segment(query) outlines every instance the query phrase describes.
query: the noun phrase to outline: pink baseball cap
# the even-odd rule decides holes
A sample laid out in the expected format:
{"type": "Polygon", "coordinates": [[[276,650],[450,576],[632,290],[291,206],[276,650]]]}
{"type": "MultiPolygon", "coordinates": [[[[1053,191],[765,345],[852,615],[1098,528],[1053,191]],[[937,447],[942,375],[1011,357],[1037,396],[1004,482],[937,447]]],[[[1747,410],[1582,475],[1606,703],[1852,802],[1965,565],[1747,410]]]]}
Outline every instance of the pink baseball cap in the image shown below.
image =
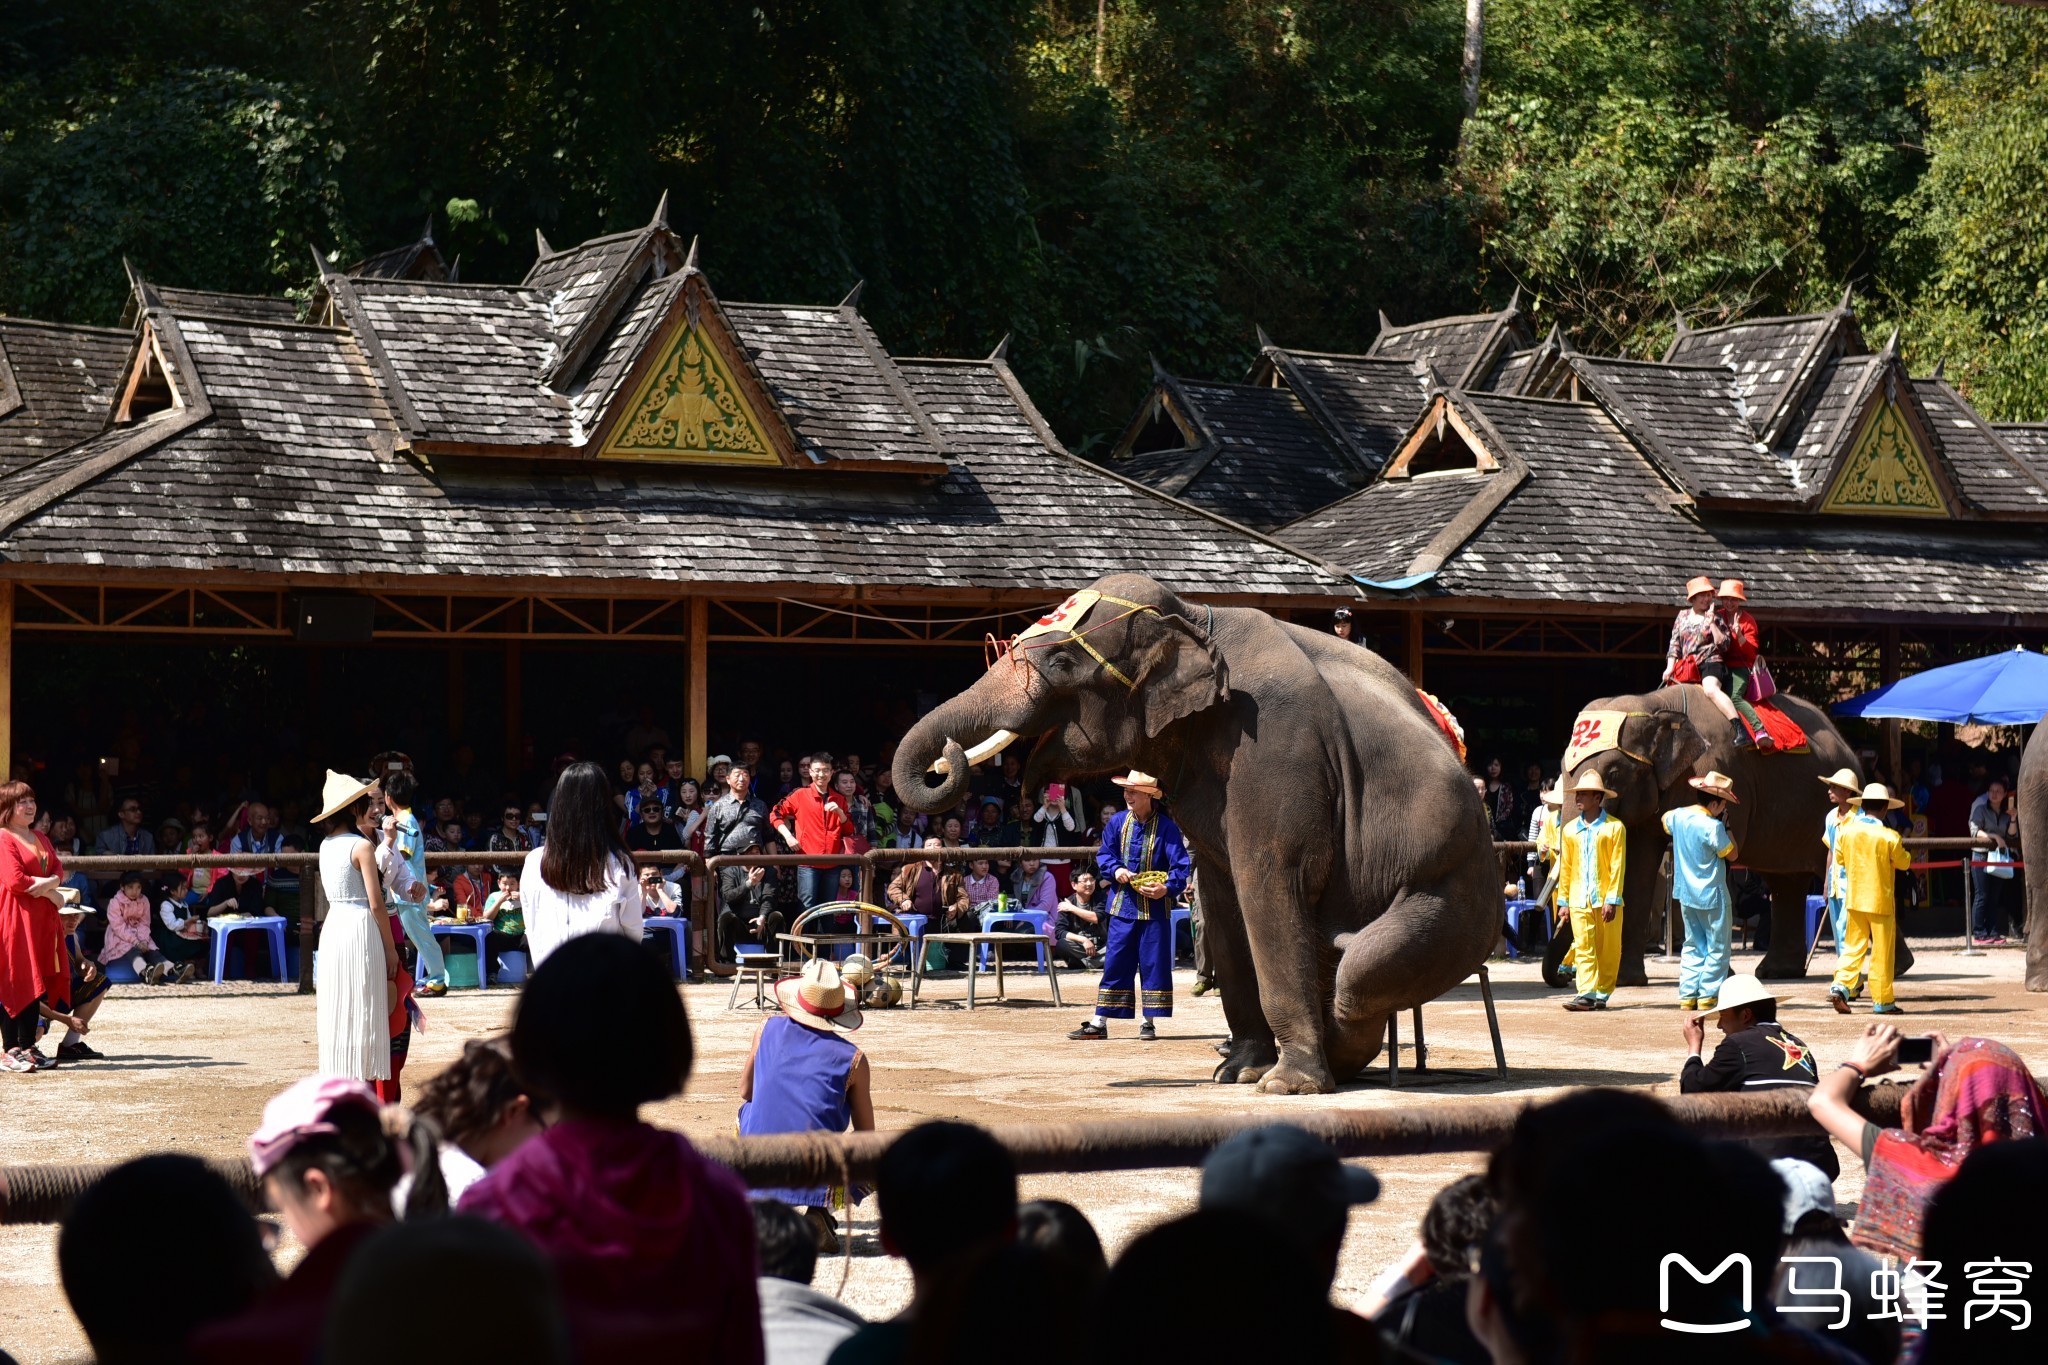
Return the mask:
{"type": "Polygon", "coordinates": [[[340,1105],[358,1105],[377,1115],[383,1104],[366,1084],[351,1078],[332,1076],[310,1076],[293,1084],[266,1104],[260,1126],[247,1143],[255,1173],[260,1180],[304,1137],[338,1132],[328,1116],[340,1105]]]}

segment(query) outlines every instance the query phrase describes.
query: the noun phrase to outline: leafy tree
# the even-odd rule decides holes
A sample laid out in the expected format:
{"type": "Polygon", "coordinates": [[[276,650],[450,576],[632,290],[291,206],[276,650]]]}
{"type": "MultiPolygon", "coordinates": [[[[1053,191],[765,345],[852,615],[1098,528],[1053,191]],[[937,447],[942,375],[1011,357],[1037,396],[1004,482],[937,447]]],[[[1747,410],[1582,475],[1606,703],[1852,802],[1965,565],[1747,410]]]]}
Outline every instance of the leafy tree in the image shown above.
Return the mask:
{"type": "Polygon", "coordinates": [[[256,293],[275,293],[308,275],[307,242],[349,246],[338,177],[343,149],[300,91],[230,70],[206,70],[120,79],[41,110],[8,131],[0,164],[0,307],[27,315],[102,323],[116,320],[127,293],[123,257],[160,282],[256,293]]]}
{"type": "Polygon", "coordinates": [[[1928,263],[1927,287],[1915,302],[1907,339],[1917,359],[1947,358],[1948,372],[1987,415],[2006,420],[2048,420],[2048,177],[2048,13],[1973,0],[1928,0],[1921,12],[1926,47],[1935,64],[1920,92],[1929,120],[1930,161],[1909,213],[1911,247],[1928,263]]]}
{"type": "Polygon", "coordinates": [[[1688,0],[1670,4],[1584,0],[1563,11],[1537,0],[1503,0],[1488,27],[1488,92],[1468,130],[1458,172],[1483,203],[1486,261],[1527,284],[1587,347],[1654,354],[1668,338],[1675,309],[1712,322],[1763,311],[1794,311],[1830,300],[1846,282],[1877,283],[1881,244],[1917,170],[1916,129],[1897,109],[1917,62],[1905,16],[1897,9],[1846,7],[1827,17],[1791,0],[1688,0]]]}

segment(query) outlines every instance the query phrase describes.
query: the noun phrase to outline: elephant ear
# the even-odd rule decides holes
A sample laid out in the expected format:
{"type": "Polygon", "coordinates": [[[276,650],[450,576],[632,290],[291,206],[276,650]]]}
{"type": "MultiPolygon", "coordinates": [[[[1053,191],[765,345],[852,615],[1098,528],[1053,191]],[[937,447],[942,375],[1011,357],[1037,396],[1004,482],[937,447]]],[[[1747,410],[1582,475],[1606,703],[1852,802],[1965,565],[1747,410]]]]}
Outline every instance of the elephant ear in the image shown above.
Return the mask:
{"type": "Polygon", "coordinates": [[[1177,614],[1160,613],[1159,620],[1164,627],[1146,649],[1142,670],[1136,676],[1135,697],[1142,711],[1147,737],[1155,737],[1169,724],[1229,698],[1228,669],[1211,636],[1177,614]]]}
{"type": "Polygon", "coordinates": [[[1653,717],[1657,724],[1657,729],[1648,750],[1655,768],[1659,790],[1668,790],[1684,778],[1695,775],[1694,770],[1698,760],[1706,754],[1707,746],[1688,716],[1667,714],[1653,717]]]}

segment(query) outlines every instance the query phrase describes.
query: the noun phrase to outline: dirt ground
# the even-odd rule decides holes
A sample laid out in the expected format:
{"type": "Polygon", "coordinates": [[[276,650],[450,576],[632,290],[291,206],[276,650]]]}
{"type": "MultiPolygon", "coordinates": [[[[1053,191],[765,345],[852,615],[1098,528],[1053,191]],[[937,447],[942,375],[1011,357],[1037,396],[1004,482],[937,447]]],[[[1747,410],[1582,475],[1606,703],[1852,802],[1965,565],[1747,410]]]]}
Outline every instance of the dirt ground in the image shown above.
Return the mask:
{"type": "MultiPolygon", "coordinates": [[[[1558,1007],[1567,994],[1542,987],[1535,964],[1494,961],[1491,970],[1511,1075],[1504,1085],[1494,1075],[1484,1013],[1475,983],[1426,1008],[1431,1075],[1404,1073],[1401,1092],[1389,1092],[1383,1070],[1331,1097],[1268,1098],[1207,1082],[1224,1029],[1219,1000],[1189,996],[1190,974],[1178,975],[1177,1011],[1153,1045],[1137,1041],[1134,1024],[1114,1026],[1108,1043],[1070,1043],[1061,1035],[1084,1017],[1094,982],[1082,973],[1063,977],[1068,1007],[1055,1010],[1042,977],[1012,976],[1013,999],[966,1013],[960,978],[932,982],[918,1010],[871,1011],[859,1038],[875,1069],[878,1125],[891,1130],[943,1115],[985,1123],[1177,1113],[1253,1112],[1277,1118],[1315,1108],[1453,1104],[1470,1097],[1533,1096],[1576,1085],[1669,1087],[1682,1058],[1673,962],[1651,962],[1652,988],[1622,991],[1606,1014],[1568,1015],[1558,1007]]],[[[111,1161],[162,1149],[221,1156],[239,1153],[267,1098],[315,1066],[314,1001],[282,986],[116,987],[91,1036],[109,1060],[28,1076],[0,1075],[0,1163],[111,1161]]],[[[2048,1073],[2048,1007],[2022,990],[2020,950],[1966,956],[1928,942],[1899,992],[1909,1030],[1995,1036],[2016,1046],[2039,1073],[2048,1073]]],[[[57,1282],[52,1226],[0,1227],[0,1344],[26,1365],[86,1360],[84,1344],[57,1282]]],[[[1406,1247],[1433,1192],[1483,1162],[1478,1154],[1374,1162],[1384,1193],[1353,1216],[1336,1294],[1351,1301],[1406,1247]]],[[[717,982],[683,988],[698,1041],[698,1068],[686,1094],[651,1111],[652,1120],[700,1135],[732,1131],[738,1075],[760,1016],[749,1008],[727,1011],[728,986],[717,982]]],[[[1196,1172],[1166,1171],[1027,1178],[1025,1196],[1070,1199],[1093,1218],[1112,1256],[1140,1230],[1193,1205],[1196,1172]]],[[[517,994],[497,988],[426,1002],[429,1030],[416,1038],[406,1073],[409,1091],[456,1055],[465,1040],[507,1027],[517,994]]],[[[863,1312],[886,1317],[908,1299],[907,1273],[877,1248],[872,1199],[856,1210],[851,1261],[823,1261],[817,1279],[863,1312]]],[[[1820,976],[1784,994],[1780,1018],[1818,1050],[1824,1068],[1843,1055],[1868,1016],[1838,1017],[1827,1007],[1820,976]]],[[[1851,1201],[1860,1193],[1861,1166],[1845,1151],[1838,1196],[1851,1201]]],[[[590,1046],[623,1045],[592,1020],[590,1046]]],[[[1737,970],[1753,968],[1756,955],[1737,953],[1737,970]]]]}

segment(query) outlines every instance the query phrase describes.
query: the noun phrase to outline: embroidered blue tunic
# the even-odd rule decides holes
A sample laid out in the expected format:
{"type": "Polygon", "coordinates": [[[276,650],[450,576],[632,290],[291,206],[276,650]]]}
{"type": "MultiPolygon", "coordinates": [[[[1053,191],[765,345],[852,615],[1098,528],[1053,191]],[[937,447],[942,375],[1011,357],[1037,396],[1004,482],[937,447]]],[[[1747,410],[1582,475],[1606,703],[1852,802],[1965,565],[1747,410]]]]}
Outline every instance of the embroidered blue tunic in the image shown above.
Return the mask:
{"type": "Polygon", "coordinates": [[[1109,890],[1107,908],[1110,918],[1096,1013],[1104,1018],[1132,1018],[1140,1004],[1146,1018],[1171,1016],[1174,947],[1170,904],[1184,890],[1193,869],[1184,837],[1170,815],[1156,805],[1150,820],[1139,822],[1127,810],[1114,813],[1106,824],[1097,859],[1102,881],[1109,890]],[[1167,897],[1154,901],[1115,880],[1120,868],[1129,872],[1164,871],[1167,875],[1167,897]]]}

